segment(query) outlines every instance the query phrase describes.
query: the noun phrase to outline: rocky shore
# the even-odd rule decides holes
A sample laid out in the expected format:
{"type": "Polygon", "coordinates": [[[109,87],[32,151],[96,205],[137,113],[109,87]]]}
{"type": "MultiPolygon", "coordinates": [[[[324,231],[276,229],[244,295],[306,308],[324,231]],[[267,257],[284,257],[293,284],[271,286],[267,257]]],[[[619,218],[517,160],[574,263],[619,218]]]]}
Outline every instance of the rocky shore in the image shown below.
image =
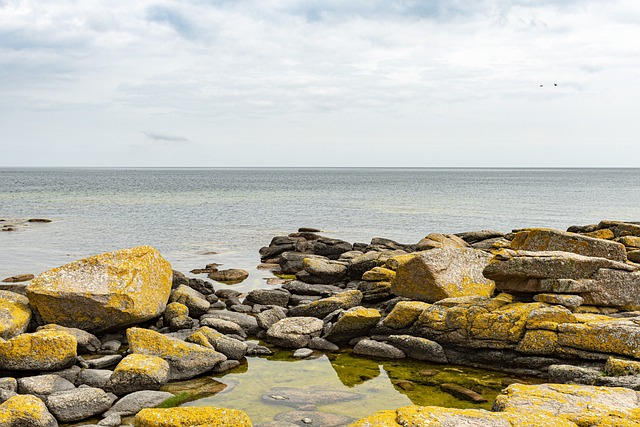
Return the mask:
{"type": "MultiPolygon", "coordinates": [[[[243,293],[177,272],[154,248],[144,246],[93,256],[31,277],[15,275],[0,289],[0,427],[49,426],[92,420],[82,425],[121,426],[250,426],[252,421],[241,410],[207,407],[171,407],[184,403],[184,396],[167,391],[166,385],[238,367],[246,357],[270,354],[273,347],[292,349],[294,357],[307,358],[314,350],[329,353],[348,348],[361,357],[381,359],[415,359],[445,365],[464,365],[541,378],[546,384],[512,384],[495,400],[492,411],[412,406],[376,413],[351,425],[355,426],[460,425],[509,426],[640,426],[640,271],[640,223],[603,221],[598,224],[570,227],[568,231],[538,228],[515,230],[509,233],[486,230],[453,235],[432,233],[414,245],[376,237],[369,243],[353,243],[324,237],[319,230],[307,229],[275,238],[260,250],[261,266],[280,278],[268,281],[273,287],[243,293]]],[[[212,264],[193,272],[224,283],[235,283],[247,277],[243,270],[219,270],[212,264]]],[[[441,384],[442,390],[470,401],[482,401],[482,395],[458,384],[441,384]]],[[[275,421],[273,425],[334,425],[303,412],[299,420],[275,421]]]]}

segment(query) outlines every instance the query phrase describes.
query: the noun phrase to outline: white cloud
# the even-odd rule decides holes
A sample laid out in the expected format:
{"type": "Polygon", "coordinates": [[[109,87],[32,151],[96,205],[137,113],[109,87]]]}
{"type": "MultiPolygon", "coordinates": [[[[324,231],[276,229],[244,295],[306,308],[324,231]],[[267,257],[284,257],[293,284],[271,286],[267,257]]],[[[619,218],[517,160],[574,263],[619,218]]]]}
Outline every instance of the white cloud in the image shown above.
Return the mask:
{"type": "MultiPolygon", "coordinates": [[[[410,165],[435,166],[433,152],[449,153],[449,164],[472,165],[481,160],[471,147],[487,147],[497,165],[516,166],[522,161],[513,151],[495,148],[510,141],[532,147],[553,143],[561,162],[595,161],[575,150],[576,144],[605,144],[614,134],[617,146],[637,151],[632,138],[640,130],[630,116],[638,95],[637,83],[640,60],[638,46],[640,7],[633,1],[483,0],[478,2],[397,0],[285,0],[96,2],[9,0],[0,3],[0,145],[11,157],[4,164],[47,164],[52,158],[43,147],[55,146],[71,164],[141,164],[149,159],[131,148],[154,135],[187,135],[192,144],[182,152],[167,152],[166,158],[153,158],[164,165],[243,165],[273,165],[299,161],[306,165],[333,165],[336,151],[329,155],[322,147],[342,147],[344,164],[366,165],[379,161],[402,165],[403,158],[390,159],[389,143],[397,150],[414,150],[410,165]],[[318,146],[315,156],[302,160],[294,155],[301,141],[318,146]],[[232,160],[217,156],[197,156],[194,150],[220,154],[222,145],[232,160]],[[541,133],[539,123],[552,119],[559,123],[541,133]],[[388,154],[382,158],[375,157],[375,149],[388,154]],[[26,128],[34,121],[40,130],[26,128]],[[364,147],[373,153],[362,156],[364,147]]],[[[545,155],[532,156],[544,166],[545,155]]]]}

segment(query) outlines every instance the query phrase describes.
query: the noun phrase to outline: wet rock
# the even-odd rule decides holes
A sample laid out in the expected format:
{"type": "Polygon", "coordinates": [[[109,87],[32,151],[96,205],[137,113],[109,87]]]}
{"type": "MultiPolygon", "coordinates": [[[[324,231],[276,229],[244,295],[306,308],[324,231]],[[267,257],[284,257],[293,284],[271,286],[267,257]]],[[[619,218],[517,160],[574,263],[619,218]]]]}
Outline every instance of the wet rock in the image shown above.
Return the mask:
{"type": "Polygon", "coordinates": [[[489,262],[491,255],[485,252],[469,248],[449,247],[443,247],[396,258],[398,265],[396,276],[392,283],[391,291],[396,295],[427,302],[434,302],[446,298],[472,295],[477,296],[490,296],[494,288],[493,282],[482,275],[483,270],[489,262]]]}
{"type": "Polygon", "coordinates": [[[297,426],[310,426],[333,427],[345,426],[355,419],[343,415],[314,411],[291,411],[278,414],[273,418],[280,423],[290,423],[297,426]]]}
{"type": "Polygon", "coordinates": [[[290,292],[284,289],[256,289],[248,293],[246,300],[247,301],[253,304],[270,305],[278,306],[283,307],[287,307],[290,296],[290,292]]]}
{"type": "Polygon", "coordinates": [[[189,314],[193,317],[199,317],[207,312],[211,304],[207,300],[205,295],[204,295],[189,286],[181,285],[172,291],[169,301],[173,303],[176,302],[183,304],[189,309],[189,314]]]}
{"type": "Polygon", "coordinates": [[[330,389],[325,386],[312,386],[305,388],[277,387],[270,388],[266,393],[262,395],[262,400],[265,402],[297,407],[309,405],[318,406],[358,400],[362,400],[365,396],[359,393],[330,389]]]}
{"type": "Polygon", "coordinates": [[[9,339],[27,331],[32,315],[29,305],[29,301],[27,297],[8,291],[0,290],[0,339],[9,339]]]}
{"type": "Polygon", "coordinates": [[[116,395],[121,396],[130,393],[143,390],[157,390],[163,385],[168,382],[170,369],[169,365],[166,361],[159,357],[139,354],[131,354],[127,356],[118,364],[110,378],[109,385],[111,389],[116,395]]]}
{"type": "Polygon", "coordinates": [[[27,395],[14,395],[0,405],[0,425],[10,427],[58,427],[58,423],[42,401],[35,396],[27,395]]]}
{"type": "Polygon", "coordinates": [[[438,363],[447,363],[448,361],[441,345],[434,341],[429,340],[425,338],[408,335],[390,335],[386,340],[388,343],[401,350],[409,357],[414,359],[438,363]]]}
{"type": "Polygon", "coordinates": [[[41,218],[30,218],[32,219],[28,219],[27,222],[32,223],[51,223],[52,221],[51,219],[41,218]]]}
{"type": "Polygon", "coordinates": [[[296,348],[301,348],[307,346],[311,338],[319,336],[324,326],[322,320],[311,317],[288,317],[277,322],[267,330],[267,340],[272,343],[281,347],[296,348]]]}
{"type": "Polygon", "coordinates": [[[13,370],[24,370],[49,371],[66,368],[75,362],[77,354],[76,355],[77,342],[74,336],[62,331],[50,330],[44,330],[33,333],[24,333],[4,342],[0,341],[0,369],[13,370]]]}
{"type": "Polygon", "coordinates": [[[46,404],[49,409],[59,422],[70,422],[82,420],[89,417],[103,413],[111,407],[113,400],[106,392],[99,388],[84,387],[75,389],[63,391],[52,394],[47,397],[46,404]]]}
{"type": "Polygon", "coordinates": [[[3,279],[2,282],[9,283],[15,283],[24,282],[32,280],[35,276],[32,274],[19,274],[3,279]]]}
{"type": "Polygon", "coordinates": [[[170,379],[187,379],[211,370],[217,363],[227,360],[225,356],[212,349],[203,347],[199,345],[187,343],[181,340],[167,337],[153,331],[137,328],[128,328],[127,335],[130,351],[135,354],[140,354],[156,356],[162,358],[168,362],[170,367],[170,379]]]}
{"type": "Polygon", "coordinates": [[[148,245],[106,253],[74,262],[45,272],[36,277],[27,288],[27,295],[31,305],[38,311],[44,322],[77,328],[93,333],[133,325],[159,316],[164,310],[170,293],[172,272],[170,264],[154,249],[148,245]]]}
{"type": "Polygon", "coordinates": [[[106,417],[116,414],[123,416],[127,416],[134,415],[144,408],[154,407],[174,396],[172,393],[161,391],[156,391],[144,390],[131,393],[118,400],[104,415],[106,417]]]}
{"type": "Polygon", "coordinates": [[[470,401],[474,403],[483,403],[489,401],[481,395],[471,390],[457,384],[447,383],[443,383],[439,385],[442,390],[460,399],[470,401]]]}
{"type": "Polygon", "coordinates": [[[389,344],[368,339],[363,339],[356,344],[353,349],[353,353],[359,355],[380,358],[400,359],[406,357],[403,351],[389,344]]]}
{"type": "MultiPolygon", "coordinates": [[[[197,278],[189,278],[187,285],[191,288],[195,290],[206,297],[215,293],[215,289],[213,283],[197,278]]],[[[210,298],[205,298],[208,300],[210,298]]]]}
{"type": "Polygon", "coordinates": [[[34,395],[43,400],[49,395],[56,392],[61,391],[75,389],[75,385],[67,380],[57,375],[51,374],[41,375],[36,376],[19,378],[17,381],[17,391],[21,394],[29,394],[34,395]]]}
{"type": "Polygon", "coordinates": [[[68,328],[63,326],[52,324],[48,324],[38,328],[37,330],[56,330],[68,333],[74,336],[77,342],[77,350],[78,354],[83,354],[94,353],[101,348],[102,344],[96,336],[88,332],[75,328],[68,328]]]}
{"type": "Polygon", "coordinates": [[[241,282],[245,280],[250,274],[245,270],[239,269],[229,269],[227,270],[220,270],[215,272],[209,273],[208,278],[219,282],[226,283],[236,284],[241,282]]]}

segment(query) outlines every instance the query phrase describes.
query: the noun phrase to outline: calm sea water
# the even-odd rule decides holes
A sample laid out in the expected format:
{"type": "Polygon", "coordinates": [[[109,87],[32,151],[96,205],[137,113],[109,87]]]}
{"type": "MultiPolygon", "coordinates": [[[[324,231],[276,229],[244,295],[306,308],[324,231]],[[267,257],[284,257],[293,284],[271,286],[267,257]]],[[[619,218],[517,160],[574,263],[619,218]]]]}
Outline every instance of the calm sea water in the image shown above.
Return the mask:
{"type": "Polygon", "coordinates": [[[548,226],[564,229],[571,225],[597,222],[602,219],[640,220],[640,169],[179,169],[24,169],[0,168],[0,219],[7,219],[2,224],[38,217],[53,219],[53,223],[21,225],[16,232],[0,232],[0,278],[19,273],[36,273],[91,254],[143,244],[155,246],[177,269],[185,272],[212,262],[222,262],[226,268],[247,268],[252,276],[237,289],[261,287],[267,274],[253,269],[259,263],[258,250],[274,236],[291,232],[302,226],[326,229],[326,236],[365,242],[376,236],[391,238],[406,243],[416,242],[430,232],[456,232],[487,228],[505,231],[526,226],[548,226]],[[214,251],[217,255],[202,255],[214,251]]]}

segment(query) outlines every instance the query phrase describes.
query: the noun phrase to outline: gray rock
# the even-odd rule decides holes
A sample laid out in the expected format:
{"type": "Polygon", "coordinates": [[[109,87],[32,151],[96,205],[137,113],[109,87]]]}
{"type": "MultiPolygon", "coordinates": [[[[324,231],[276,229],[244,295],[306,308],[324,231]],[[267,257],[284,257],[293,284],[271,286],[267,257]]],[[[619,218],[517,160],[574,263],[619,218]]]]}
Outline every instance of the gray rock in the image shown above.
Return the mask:
{"type": "Polygon", "coordinates": [[[120,348],[121,348],[122,344],[120,341],[116,340],[110,340],[105,342],[103,342],[101,347],[101,351],[113,353],[117,352],[120,348]]]}
{"type": "Polygon", "coordinates": [[[288,251],[281,254],[279,264],[281,269],[284,274],[295,274],[302,270],[303,270],[303,260],[306,258],[310,258],[325,259],[324,257],[316,255],[309,253],[303,253],[292,251],[288,251]]]}
{"type": "MultiPolygon", "coordinates": [[[[187,285],[201,294],[207,297],[214,294],[215,290],[213,284],[213,283],[207,281],[202,279],[196,278],[190,278],[187,285]]],[[[209,301],[209,298],[205,298],[209,301]]]]}
{"type": "Polygon", "coordinates": [[[79,366],[75,365],[60,371],[52,372],[52,374],[55,374],[75,384],[80,373],[82,369],[79,366]]]}
{"type": "Polygon", "coordinates": [[[356,344],[353,349],[353,353],[359,355],[380,358],[400,359],[406,357],[403,351],[389,344],[368,339],[363,339],[356,344]]]}
{"type": "Polygon", "coordinates": [[[138,391],[127,395],[118,400],[108,411],[104,413],[104,417],[117,414],[123,417],[126,416],[134,415],[144,408],[155,407],[169,398],[173,397],[172,393],[161,391],[153,391],[146,390],[142,391],[138,391]]]}
{"type": "MultiPolygon", "coordinates": [[[[262,329],[258,325],[256,320],[253,316],[243,313],[239,313],[227,311],[217,311],[212,313],[210,312],[206,314],[201,317],[201,322],[205,319],[209,318],[220,319],[230,321],[240,325],[247,335],[254,335],[262,329]]],[[[202,322],[201,325],[205,325],[202,322]]]]}
{"type": "Polygon", "coordinates": [[[181,285],[188,285],[189,281],[189,279],[182,273],[178,271],[174,270],[172,270],[172,288],[176,288],[181,285]]]}
{"type": "Polygon", "coordinates": [[[448,361],[444,351],[441,345],[434,341],[429,340],[425,338],[410,336],[412,335],[392,335],[386,338],[388,343],[401,350],[409,357],[414,359],[439,363],[448,363],[448,361]]]}
{"type": "Polygon", "coordinates": [[[222,289],[218,289],[215,293],[215,295],[219,298],[226,299],[235,297],[239,297],[243,294],[242,293],[234,289],[224,288],[222,289]]]}
{"type": "Polygon", "coordinates": [[[2,377],[4,378],[0,378],[0,390],[18,391],[17,390],[18,384],[16,379],[11,377],[2,377]]]}
{"type": "Polygon", "coordinates": [[[122,359],[122,355],[107,355],[96,358],[84,359],[89,368],[99,369],[111,366],[117,365],[122,359]]]}
{"type": "Polygon", "coordinates": [[[353,250],[353,246],[349,243],[345,241],[340,240],[321,237],[321,238],[313,242],[313,253],[326,257],[333,260],[338,259],[341,254],[349,251],[353,250]]]}
{"type": "Polygon", "coordinates": [[[322,298],[323,297],[318,296],[304,295],[300,295],[292,294],[288,304],[291,306],[295,306],[308,304],[314,301],[316,301],[322,298]]]}
{"type": "Polygon", "coordinates": [[[55,374],[48,374],[29,377],[24,377],[17,380],[17,391],[21,394],[32,394],[44,400],[45,397],[56,392],[75,389],[75,385],[67,380],[55,374]]]}
{"type": "Polygon", "coordinates": [[[362,292],[355,290],[349,290],[334,295],[330,297],[321,299],[305,305],[296,306],[289,309],[288,316],[299,317],[313,317],[322,318],[335,311],[340,309],[347,310],[360,304],[362,297],[362,292]]]}
{"type": "Polygon", "coordinates": [[[228,269],[226,270],[221,270],[209,273],[208,276],[209,279],[224,283],[239,283],[246,279],[250,275],[246,270],[238,269],[228,269]]]}
{"type": "Polygon", "coordinates": [[[326,260],[317,258],[307,258],[303,260],[303,267],[306,272],[319,279],[320,283],[328,284],[338,282],[345,279],[347,274],[347,267],[339,262],[326,260]]]}
{"type": "Polygon", "coordinates": [[[291,411],[277,414],[273,419],[279,422],[287,424],[279,424],[279,426],[290,424],[297,426],[309,426],[334,427],[345,426],[355,421],[355,419],[347,416],[337,414],[315,411],[291,411]]]}
{"type": "Polygon", "coordinates": [[[422,239],[416,245],[416,249],[419,251],[448,248],[465,248],[469,246],[469,244],[458,236],[451,234],[431,233],[422,239]]]}
{"type": "Polygon", "coordinates": [[[584,299],[578,295],[549,294],[538,294],[533,297],[533,301],[542,302],[549,304],[561,305],[568,308],[572,310],[583,304],[584,299]]]}
{"type": "Polygon", "coordinates": [[[208,346],[225,355],[228,359],[235,360],[241,360],[247,352],[249,346],[244,342],[222,334],[216,330],[203,326],[194,332],[193,334],[186,338],[186,342],[193,342],[202,345],[208,346]]]}
{"type": "Polygon", "coordinates": [[[250,291],[245,300],[253,304],[271,305],[283,307],[287,307],[290,295],[290,292],[284,289],[258,289],[250,291]]]}
{"type": "Polygon", "coordinates": [[[223,334],[235,334],[246,338],[247,334],[241,326],[236,323],[232,321],[222,319],[214,318],[205,318],[201,320],[201,326],[206,326],[214,329],[219,332],[223,334]]]}
{"type": "Polygon", "coordinates": [[[76,389],[58,392],[47,396],[46,404],[50,411],[56,418],[59,422],[69,422],[82,420],[89,417],[103,413],[110,408],[113,402],[112,397],[100,388],[83,387],[76,389]]]}
{"type": "Polygon", "coordinates": [[[12,397],[18,395],[16,391],[4,389],[0,389],[0,404],[4,403],[12,397]]]}
{"type": "Polygon", "coordinates": [[[188,286],[181,285],[171,292],[169,302],[177,302],[185,305],[189,310],[189,315],[192,317],[199,317],[207,312],[210,306],[210,304],[205,295],[188,286]]]}
{"type": "Polygon", "coordinates": [[[299,359],[303,359],[308,357],[312,355],[313,354],[313,350],[308,348],[300,348],[296,350],[295,350],[293,354],[293,357],[299,359]]]}
{"type": "Polygon", "coordinates": [[[335,344],[323,338],[317,337],[313,337],[309,342],[308,347],[312,349],[323,351],[327,351],[332,352],[339,351],[339,347],[335,344]]]}
{"type": "Polygon", "coordinates": [[[282,288],[288,291],[292,294],[298,295],[315,296],[327,297],[332,295],[343,291],[343,289],[339,287],[331,285],[321,285],[319,284],[315,285],[295,280],[290,282],[283,285],[282,288]]]}
{"type": "Polygon", "coordinates": [[[211,372],[215,374],[222,373],[240,366],[241,362],[237,360],[227,360],[218,364],[213,368],[211,372]]]}
{"type": "Polygon", "coordinates": [[[263,311],[255,316],[256,320],[258,324],[261,328],[266,330],[270,328],[274,324],[280,320],[285,318],[287,315],[284,309],[279,307],[273,307],[273,308],[263,311]]]}
{"type": "Polygon", "coordinates": [[[77,379],[76,385],[85,385],[98,388],[104,389],[108,388],[109,380],[112,374],[112,370],[98,369],[85,369],[80,372],[77,379]]]}
{"type": "Polygon", "coordinates": [[[118,414],[113,413],[108,416],[107,416],[100,421],[99,421],[97,425],[99,426],[106,427],[116,427],[120,425],[122,421],[121,416],[118,414]]]}
{"type": "Polygon", "coordinates": [[[268,355],[272,355],[273,353],[270,349],[264,346],[258,344],[254,342],[247,342],[248,347],[247,350],[247,355],[257,356],[268,355]]]}
{"type": "Polygon", "coordinates": [[[472,244],[491,239],[504,237],[504,233],[498,231],[492,230],[481,230],[479,231],[475,231],[458,233],[454,234],[459,237],[469,244],[472,244]]]}
{"type": "Polygon", "coordinates": [[[602,377],[602,373],[599,369],[588,367],[584,367],[569,365],[552,365],[548,367],[549,381],[553,383],[566,384],[574,384],[595,385],[599,377],[602,377]]]}
{"type": "Polygon", "coordinates": [[[322,320],[310,317],[290,317],[281,320],[276,323],[267,330],[267,340],[272,343],[281,347],[298,348],[306,347],[312,337],[319,336],[324,326],[322,320]]]}

